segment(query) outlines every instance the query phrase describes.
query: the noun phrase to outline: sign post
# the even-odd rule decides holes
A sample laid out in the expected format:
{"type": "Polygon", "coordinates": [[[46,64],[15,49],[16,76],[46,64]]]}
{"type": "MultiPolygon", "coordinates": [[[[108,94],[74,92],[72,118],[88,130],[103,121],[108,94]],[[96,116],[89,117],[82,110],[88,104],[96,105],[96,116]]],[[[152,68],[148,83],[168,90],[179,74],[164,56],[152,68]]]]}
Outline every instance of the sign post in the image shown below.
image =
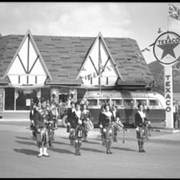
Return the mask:
{"type": "Polygon", "coordinates": [[[166,128],[174,128],[173,109],[173,82],[172,71],[172,67],[176,62],[176,61],[180,60],[180,37],[177,33],[167,31],[169,32],[162,33],[156,40],[153,47],[153,51],[154,55],[158,62],[162,64],[164,67],[164,94],[166,103],[166,128]]]}
{"type": "Polygon", "coordinates": [[[174,128],[173,125],[174,127],[173,118],[173,86],[172,69],[172,65],[167,65],[169,66],[164,66],[164,90],[165,90],[164,92],[166,108],[166,127],[169,128],[174,128]]]}

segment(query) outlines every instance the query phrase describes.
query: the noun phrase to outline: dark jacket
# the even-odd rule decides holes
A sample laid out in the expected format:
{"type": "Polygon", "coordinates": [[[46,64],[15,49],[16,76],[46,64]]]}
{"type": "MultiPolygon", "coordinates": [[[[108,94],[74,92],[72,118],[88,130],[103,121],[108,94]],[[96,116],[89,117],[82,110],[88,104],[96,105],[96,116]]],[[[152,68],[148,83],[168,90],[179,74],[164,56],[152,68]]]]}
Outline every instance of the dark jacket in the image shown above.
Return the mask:
{"type": "MultiPolygon", "coordinates": [[[[76,111],[72,112],[71,116],[70,123],[71,128],[76,128],[79,123],[78,122],[79,119],[75,112],[76,111]]],[[[81,120],[81,117],[80,118],[81,120]]]]}
{"type": "Polygon", "coordinates": [[[110,117],[103,113],[104,114],[103,117],[102,122],[101,122],[103,126],[104,127],[102,128],[107,127],[109,126],[111,121],[112,121],[112,116],[110,117]]]}
{"type": "Polygon", "coordinates": [[[98,126],[102,124],[103,119],[105,118],[105,114],[101,112],[99,114],[98,122],[98,126]]]}
{"type": "Polygon", "coordinates": [[[67,117],[65,121],[66,123],[71,122],[72,110],[72,108],[68,108],[67,113],[67,117]]]}
{"type": "Polygon", "coordinates": [[[41,109],[40,113],[37,109],[35,109],[34,114],[34,121],[37,128],[42,128],[46,127],[46,125],[44,121],[45,118],[48,118],[46,116],[48,115],[45,115],[45,111],[41,109]]]}
{"type": "Polygon", "coordinates": [[[118,116],[120,119],[120,112],[117,110],[115,114],[115,117],[113,111],[112,112],[112,120],[114,123],[117,119],[118,116]]]}
{"type": "Polygon", "coordinates": [[[145,119],[144,117],[144,123],[139,113],[137,112],[135,115],[135,126],[138,127],[142,127],[146,125],[147,121],[146,117],[145,119]]]}

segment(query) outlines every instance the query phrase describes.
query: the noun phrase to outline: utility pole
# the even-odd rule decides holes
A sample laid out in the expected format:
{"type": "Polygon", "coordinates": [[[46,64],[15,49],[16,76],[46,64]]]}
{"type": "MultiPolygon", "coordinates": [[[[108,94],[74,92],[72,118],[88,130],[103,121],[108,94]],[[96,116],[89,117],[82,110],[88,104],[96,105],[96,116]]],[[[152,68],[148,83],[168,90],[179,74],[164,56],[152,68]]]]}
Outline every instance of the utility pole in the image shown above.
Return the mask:
{"type": "Polygon", "coordinates": [[[98,50],[99,54],[98,55],[99,59],[98,57],[99,63],[98,61],[99,69],[99,81],[100,91],[100,95],[102,92],[101,81],[102,69],[102,65],[101,52],[101,45],[100,47],[101,41],[100,43],[101,39],[99,35],[99,52],[98,50]]]}

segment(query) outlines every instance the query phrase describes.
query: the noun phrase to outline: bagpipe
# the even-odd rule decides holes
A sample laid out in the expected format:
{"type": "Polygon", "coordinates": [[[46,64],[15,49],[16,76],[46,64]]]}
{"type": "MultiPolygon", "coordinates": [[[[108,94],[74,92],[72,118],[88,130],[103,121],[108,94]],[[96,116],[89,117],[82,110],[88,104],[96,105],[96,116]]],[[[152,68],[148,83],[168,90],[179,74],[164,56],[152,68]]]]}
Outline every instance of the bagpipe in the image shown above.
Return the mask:
{"type": "Polygon", "coordinates": [[[85,130],[85,128],[81,125],[83,124],[78,124],[75,129],[75,137],[78,138],[82,138],[83,136],[83,130],[85,130]]]}
{"type": "Polygon", "coordinates": [[[137,126],[136,130],[138,134],[138,138],[140,139],[144,139],[149,140],[149,136],[151,136],[151,132],[150,132],[152,127],[151,126],[149,121],[145,118],[143,123],[138,127],[137,126]]]}
{"type": "Polygon", "coordinates": [[[47,128],[40,128],[42,129],[38,128],[37,129],[37,142],[42,143],[43,141],[48,142],[49,136],[48,138],[47,128]]]}
{"type": "Polygon", "coordinates": [[[48,137],[49,146],[51,146],[54,139],[54,133],[55,127],[55,123],[52,119],[51,121],[47,121],[46,124],[46,126],[48,137]]]}
{"type": "Polygon", "coordinates": [[[129,131],[126,129],[128,128],[124,128],[126,127],[119,121],[115,121],[113,124],[113,128],[116,129],[118,130],[116,131],[119,131],[123,130],[123,138],[122,142],[125,143],[125,132],[129,131]]]}
{"type": "Polygon", "coordinates": [[[102,131],[106,140],[108,140],[112,139],[113,135],[113,124],[111,123],[109,123],[109,125],[102,128],[102,131]]]}
{"type": "Polygon", "coordinates": [[[90,131],[94,129],[94,126],[91,120],[89,118],[85,123],[87,130],[88,131],[90,131]]]}

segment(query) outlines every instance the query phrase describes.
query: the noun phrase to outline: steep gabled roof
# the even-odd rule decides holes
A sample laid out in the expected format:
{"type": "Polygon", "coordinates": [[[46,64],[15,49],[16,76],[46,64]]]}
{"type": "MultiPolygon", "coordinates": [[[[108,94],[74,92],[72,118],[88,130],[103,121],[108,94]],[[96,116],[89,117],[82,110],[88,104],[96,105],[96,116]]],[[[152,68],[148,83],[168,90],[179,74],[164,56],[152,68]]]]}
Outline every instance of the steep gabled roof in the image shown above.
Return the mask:
{"type": "MultiPolygon", "coordinates": [[[[84,60],[88,53],[96,37],[73,37],[51,36],[39,36],[33,35],[34,40],[40,52],[52,79],[47,80],[46,84],[81,84],[81,80],[75,80],[76,77],[84,60]]],[[[132,39],[126,38],[103,38],[113,58],[117,65],[119,71],[123,77],[125,81],[136,81],[142,80],[147,83],[154,78],[153,77],[139,48],[136,41],[132,39]]],[[[4,74],[20,45],[25,35],[9,35],[7,36],[0,36],[0,77],[3,77],[4,74]]]]}

